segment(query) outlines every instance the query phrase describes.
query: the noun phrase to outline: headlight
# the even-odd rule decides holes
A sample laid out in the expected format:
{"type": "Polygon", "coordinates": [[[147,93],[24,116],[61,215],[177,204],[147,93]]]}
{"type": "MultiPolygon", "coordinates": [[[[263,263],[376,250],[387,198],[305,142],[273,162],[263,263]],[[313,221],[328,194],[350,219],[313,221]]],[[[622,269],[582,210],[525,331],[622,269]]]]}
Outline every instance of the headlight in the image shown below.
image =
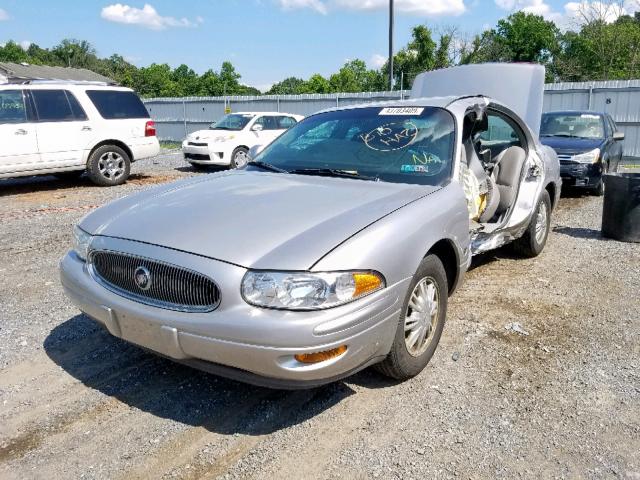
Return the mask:
{"type": "Polygon", "coordinates": [[[73,230],[74,236],[74,250],[81,259],[86,261],[90,244],[93,237],[91,235],[84,231],[76,225],[73,230]]]}
{"type": "Polygon", "coordinates": [[[231,136],[220,136],[213,138],[212,142],[224,142],[228,140],[230,140],[234,138],[234,135],[229,135],[231,136]]]}
{"type": "Polygon", "coordinates": [[[242,295],[248,303],[255,306],[280,309],[299,310],[309,310],[329,308],[350,302],[385,287],[384,278],[378,272],[366,271],[316,273],[261,271],[249,271],[242,280],[242,295]]]}
{"type": "Polygon", "coordinates": [[[600,157],[600,149],[596,148],[596,149],[583,153],[575,155],[572,158],[573,161],[581,163],[597,163],[600,157]]]}

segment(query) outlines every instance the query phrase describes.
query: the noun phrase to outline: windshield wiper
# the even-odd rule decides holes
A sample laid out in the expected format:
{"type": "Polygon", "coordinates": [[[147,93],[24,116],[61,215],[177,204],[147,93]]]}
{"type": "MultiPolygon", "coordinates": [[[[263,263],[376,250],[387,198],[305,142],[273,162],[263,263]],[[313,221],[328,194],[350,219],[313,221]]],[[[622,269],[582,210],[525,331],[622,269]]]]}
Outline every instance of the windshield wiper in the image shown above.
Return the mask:
{"type": "Polygon", "coordinates": [[[329,176],[345,178],[352,178],[356,179],[378,181],[379,179],[378,177],[374,177],[361,175],[354,171],[344,170],[340,169],[324,168],[304,168],[300,169],[295,169],[288,172],[294,174],[308,175],[329,176]]]}
{"type": "Polygon", "coordinates": [[[575,135],[564,133],[559,133],[557,134],[543,134],[540,136],[545,137],[555,137],[574,138],[590,138],[588,137],[587,137],[575,135]]]}
{"type": "Polygon", "coordinates": [[[291,173],[286,170],[275,166],[265,162],[259,161],[250,161],[246,164],[249,166],[254,166],[262,169],[268,171],[280,173],[291,173]]]}

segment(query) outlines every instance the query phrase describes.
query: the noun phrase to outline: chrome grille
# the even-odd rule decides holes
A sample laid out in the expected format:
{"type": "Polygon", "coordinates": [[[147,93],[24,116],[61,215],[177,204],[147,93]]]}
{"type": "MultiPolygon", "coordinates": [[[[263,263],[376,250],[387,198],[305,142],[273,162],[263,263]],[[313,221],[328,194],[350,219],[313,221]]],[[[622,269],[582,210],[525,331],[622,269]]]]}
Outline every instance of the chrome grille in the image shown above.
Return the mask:
{"type": "Polygon", "coordinates": [[[138,302],[162,308],[186,312],[206,312],[214,310],[220,302],[220,292],[218,287],[211,279],[204,275],[184,268],[158,261],[117,252],[105,251],[92,251],[89,257],[89,263],[93,274],[97,281],[105,287],[115,293],[138,302]],[[135,277],[136,271],[142,267],[146,269],[151,279],[150,286],[145,286],[146,290],[138,286],[135,277]]]}

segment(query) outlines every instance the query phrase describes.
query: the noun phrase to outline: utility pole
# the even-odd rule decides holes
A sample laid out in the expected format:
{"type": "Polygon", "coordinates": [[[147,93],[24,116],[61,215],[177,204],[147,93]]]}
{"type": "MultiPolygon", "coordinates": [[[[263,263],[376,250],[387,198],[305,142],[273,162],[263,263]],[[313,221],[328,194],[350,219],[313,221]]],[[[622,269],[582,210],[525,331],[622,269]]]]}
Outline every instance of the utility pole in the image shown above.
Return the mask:
{"type": "Polygon", "coordinates": [[[394,0],[389,0],[389,87],[390,91],[393,91],[394,83],[394,78],[393,73],[394,69],[393,58],[393,45],[394,23],[394,0]]]}

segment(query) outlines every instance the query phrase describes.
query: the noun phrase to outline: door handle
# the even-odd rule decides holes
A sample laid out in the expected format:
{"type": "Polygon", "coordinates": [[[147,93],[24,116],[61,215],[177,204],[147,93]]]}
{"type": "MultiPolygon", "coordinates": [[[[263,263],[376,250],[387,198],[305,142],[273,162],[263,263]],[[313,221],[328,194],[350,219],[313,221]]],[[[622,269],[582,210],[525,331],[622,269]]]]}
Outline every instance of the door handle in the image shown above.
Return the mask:
{"type": "Polygon", "coordinates": [[[15,131],[16,136],[17,135],[26,135],[28,133],[27,130],[23,129],[19,129],[15,131]]]}
{"type": "Polygon", "coordinates": [[[83,126],[81,130],[84,131],[90,131],[93,129],[89,126],[83,126]]]}

